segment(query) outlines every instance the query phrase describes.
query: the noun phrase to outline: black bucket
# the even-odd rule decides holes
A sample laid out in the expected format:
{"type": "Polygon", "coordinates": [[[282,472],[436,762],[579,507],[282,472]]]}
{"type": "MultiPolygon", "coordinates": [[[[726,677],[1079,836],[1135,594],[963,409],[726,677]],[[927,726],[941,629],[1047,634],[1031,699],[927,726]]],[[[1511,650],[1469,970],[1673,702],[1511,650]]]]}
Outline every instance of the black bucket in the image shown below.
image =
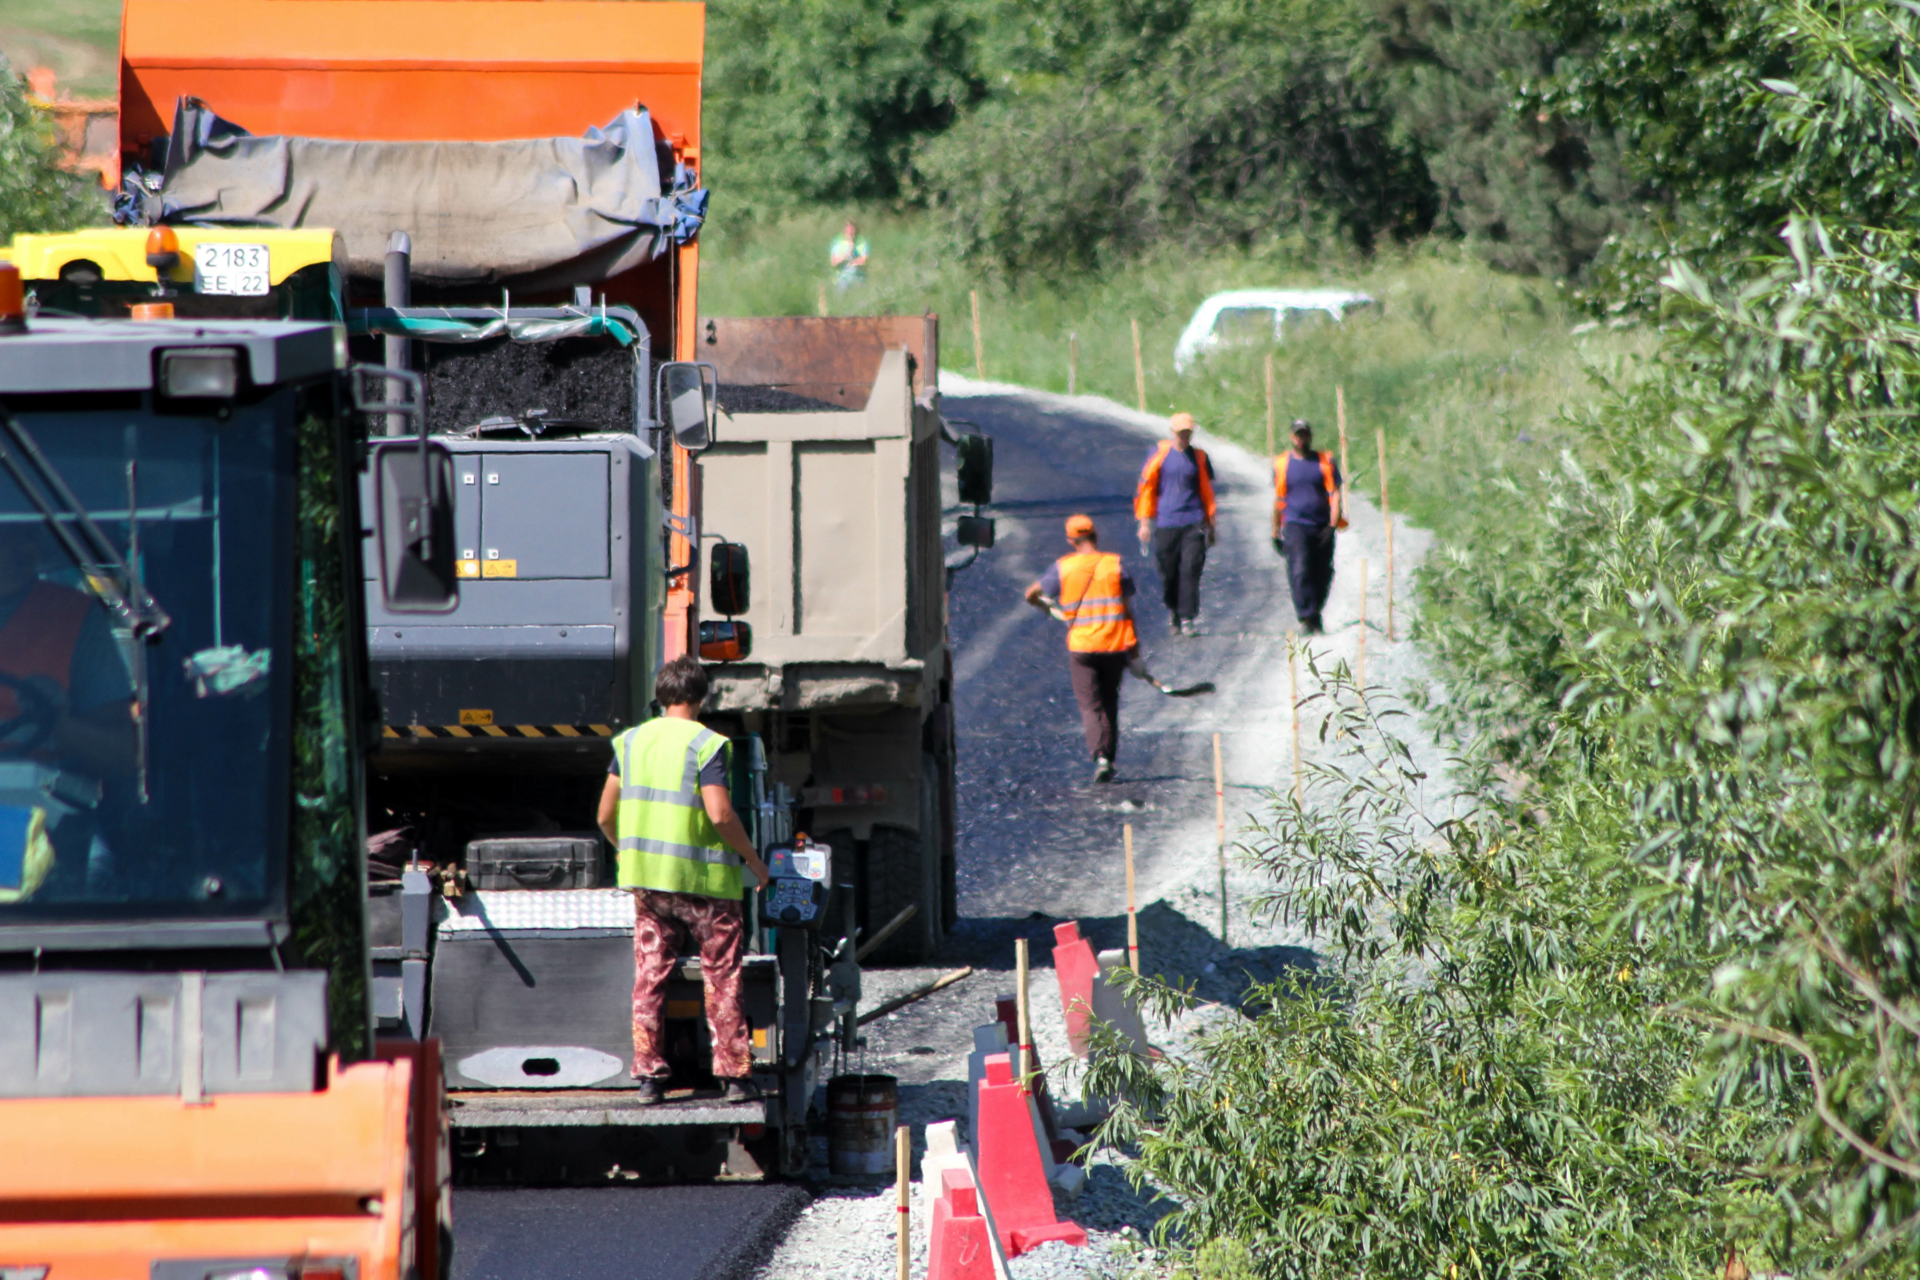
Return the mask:
{"type": "Polygon", "coordinates": [[[894,1171],[894,1136],[898,1115],[898,1084],[895,1076],[880,1074],[856,1074],[833,1077],[828,1083],[829,1141],[829,1165],[831,1174],[853,1176],[891,1175],[894,1171]]]}

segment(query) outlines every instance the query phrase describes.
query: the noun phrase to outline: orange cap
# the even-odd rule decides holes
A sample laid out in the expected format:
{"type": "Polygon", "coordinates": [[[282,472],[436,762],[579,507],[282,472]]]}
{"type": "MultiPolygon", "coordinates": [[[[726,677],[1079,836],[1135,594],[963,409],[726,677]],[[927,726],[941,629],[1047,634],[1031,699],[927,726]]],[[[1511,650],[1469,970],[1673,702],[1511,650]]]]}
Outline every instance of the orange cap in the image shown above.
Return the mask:
{"type": "Polygon", "coordinates": [[[1075,514],[1068,517],[1065,523],[1066,536],[1070,539],[1093,536],[1096,532],[1094,522],[1090,516],[1083,514],[1075,514]]]}
{"type": "Polygon", "coordinates": [[[1195,421],[1191,414],[1184,412],[1173,414],[1170,420],[1170,427],[1173,432],[1192,431],[1195,427],[1195,421]]]}

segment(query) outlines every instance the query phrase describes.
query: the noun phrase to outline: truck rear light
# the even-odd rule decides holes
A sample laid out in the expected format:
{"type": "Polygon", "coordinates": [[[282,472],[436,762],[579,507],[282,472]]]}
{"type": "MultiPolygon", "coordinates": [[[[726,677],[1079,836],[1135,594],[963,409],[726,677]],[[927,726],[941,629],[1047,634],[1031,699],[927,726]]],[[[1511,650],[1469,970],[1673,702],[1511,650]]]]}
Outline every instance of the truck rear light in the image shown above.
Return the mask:
{"type": "Polygon", "coordinates": [[[0,334],[25,333],[27,328],[24,289],[18,268],[11,263],[0,263],[0,334]]]}
{"type": "Polygon", "coordinates": [[[810,805],[864,806],[886,804],[889,794],[886,787],[878,785],[860,784],[842,787],[804,788],[802,796],[803,803],[810,805]]]}

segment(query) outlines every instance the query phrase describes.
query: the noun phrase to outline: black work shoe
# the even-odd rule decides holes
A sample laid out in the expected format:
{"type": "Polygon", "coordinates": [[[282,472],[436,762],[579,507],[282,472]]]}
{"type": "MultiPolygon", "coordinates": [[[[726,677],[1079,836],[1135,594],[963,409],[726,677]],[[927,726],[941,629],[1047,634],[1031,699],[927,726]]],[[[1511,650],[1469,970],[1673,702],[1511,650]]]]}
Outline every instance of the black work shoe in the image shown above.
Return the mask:
{"type": "Polygon", "coordinates": [[[1104,783],[1111,782],[1115,775],[1115,768],[1113,762],[1108,758],[1103,756],[1096,759],[1096,768],[1093,781],[1097,783],[1104,783]]]}
{"type": "Polygon", "coordinates": [[[649,1077],[639,1079],[636,1084],[634,1101],[636,1105],[654,1105],[663,1101],[664,1095],[663,1083],[657,1078],[649,1077]]]}
{"type": "Polygon", "coordinates": [[[736,1103],[756,1101],[762,1097],[760,1090],[750,1079],[729,1079],[724,1082],[723,1102],[736,1103]]]}

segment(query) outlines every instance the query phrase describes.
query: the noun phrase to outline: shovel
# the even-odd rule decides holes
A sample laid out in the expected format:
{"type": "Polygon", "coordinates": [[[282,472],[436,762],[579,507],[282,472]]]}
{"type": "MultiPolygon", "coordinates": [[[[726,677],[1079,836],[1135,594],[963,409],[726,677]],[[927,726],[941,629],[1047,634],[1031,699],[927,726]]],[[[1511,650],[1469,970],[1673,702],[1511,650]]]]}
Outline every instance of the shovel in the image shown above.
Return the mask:
{"type": "Polygon", "coordinates": [[[1213,692],[1217,689],[1212,681],[1205,681],[1178,688],[1169,688],[1153,676],[1146,667],[1143,657],[1136,650],[1129,658],[1128,669],[1132,674],[1144,681],[1161,693],[1170,697],[1183,698],[1213,692]]]}
{"type": "MultiPolygon", "coordinates": [[[[1148,671],[1143,658],[1136,650],[1128,660],[1128,671],[1166,696],[1182,698],[1215,692],[1217,688],[1213,682],[1205,681],[1178,688],[1169,688],[1157,679],[1148,671]]],[[[1062,622],[1070,623],[1072,619],[1053,598],[1042,595],[1040,601],[1050,615],[1062,622]]]]}

